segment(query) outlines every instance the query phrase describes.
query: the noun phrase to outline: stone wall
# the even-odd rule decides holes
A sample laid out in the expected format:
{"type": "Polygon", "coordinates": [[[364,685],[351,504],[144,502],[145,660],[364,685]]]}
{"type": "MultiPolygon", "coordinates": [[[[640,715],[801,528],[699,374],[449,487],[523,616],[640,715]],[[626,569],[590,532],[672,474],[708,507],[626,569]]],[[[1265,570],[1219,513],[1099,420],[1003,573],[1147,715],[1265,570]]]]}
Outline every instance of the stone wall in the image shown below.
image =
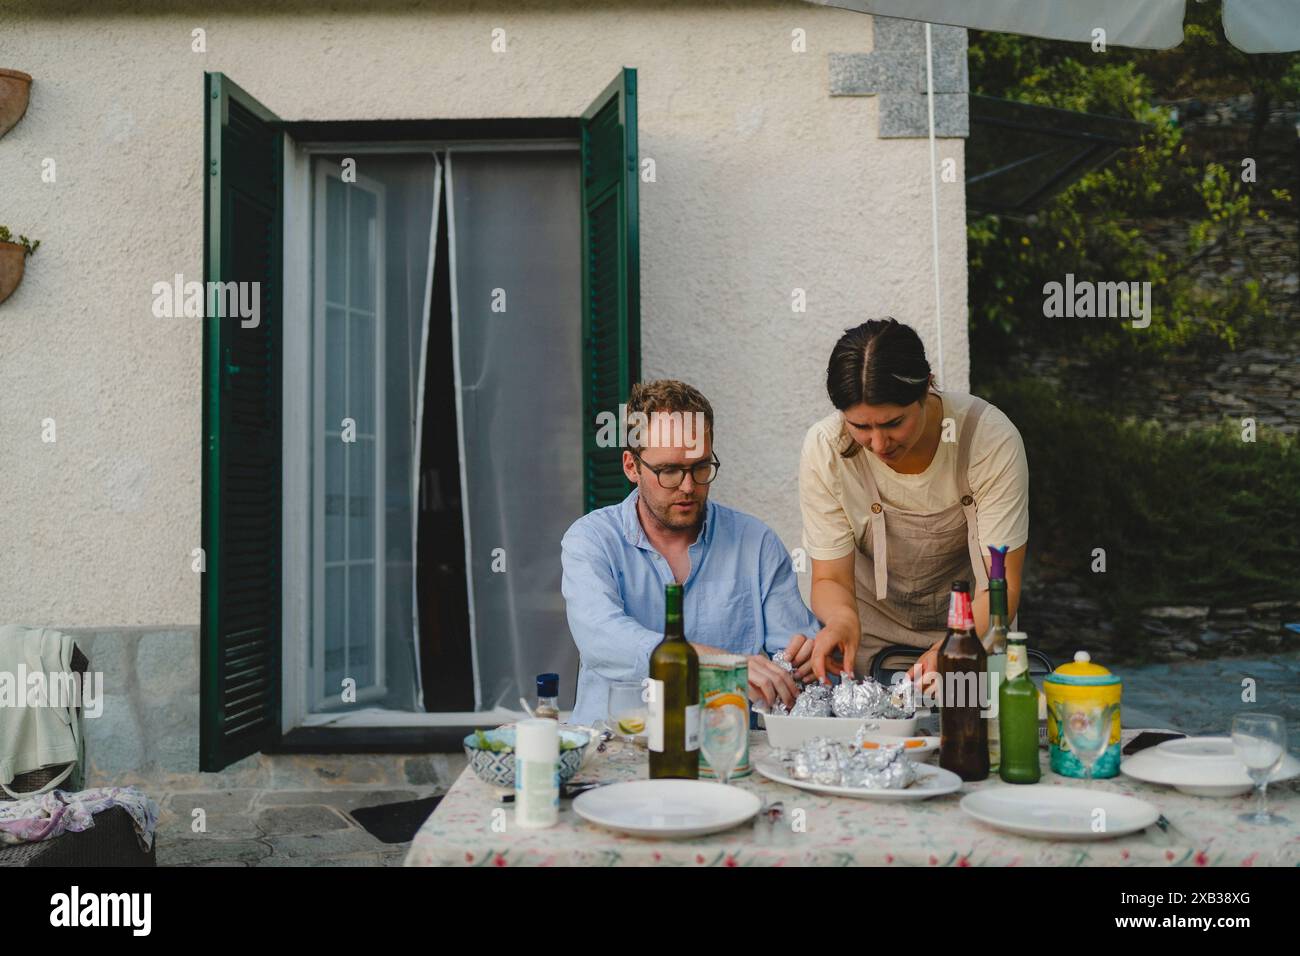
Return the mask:
{"type": "Polygon", "coordinates": [[[1286,627],[1289,623],[1300,630],[1300,602],[1281,600],[1257,602],[1243,607],[1165,606],[1145,608],[1137,623],[1128,627],[1118,625],[1096,601],[1084,595],[1080,585],[1067,581],[1047,582],[1027,572],[1018,624],[1030,637],[1030,645],[1046,653],[1056,665],[1071,660],[1077,650],[1086,650],[1102,664],[1186,660],[1225,657],[1268,657],[1300,648],[1300,631],[1286,627]]]}
{"type": "MultiPolygon", "coordinates": [[[[1238,423],[1247,416],[1255,419],[1259,432],[1269,428],[1290,436],[1300,432],[1300,220],[1278,217],[1264,223],[1250,223],[1246,229],[1247,249],[1265,273],[1264,292],[1277,322],[1263,323],[1242,335],[1235,349],[1225,345],[1206,354],[1172,354],[1156,363],[1132,370],[1120,389],[1098,379],[1087,361],[1060,349],[1038,346],[1026,339],[1023,353],[1009,358],[1022,374],[1058,385],[1087,405],[1109,408],[1121,417],[1151,419],[1176,432],[1220,422],[1226,418],[1238,423]]],[[[1151,220],[1140,224],[1155,248],[1176,259],[1185,247],[1187,222],[1176,220],[1151,220]]],[[[1201,272],[1206,278],[1245,273],[1245,267],[1238,253],[1221,253],[1202,260],[1201,272]]]]}
{"type": "Polygon", "coordinates": [[[341,790],[407,786],[447,789],[464,766],[463,754],[374,754],[342,755],[253,754],[216,773],[199,772],[199,635],[197,627],[129,629],[56,628],[72,636],[89,661],[88,675],[102,674],[103,703],[101,716],[84,719],[87,787],[136,784],[156,794],[173,791],[234,789],[341,790]]]}
{"type": "Polygon", "coordinates": [[[71,635],[89,660],[88,675],[102,674],[102,715],[84,720],[88,784],[120,781],[122,773],[129,771],[144,775],[199,772],[199,634],[198,627],[97,629],[96,628],[54,628],[71,635]]]}

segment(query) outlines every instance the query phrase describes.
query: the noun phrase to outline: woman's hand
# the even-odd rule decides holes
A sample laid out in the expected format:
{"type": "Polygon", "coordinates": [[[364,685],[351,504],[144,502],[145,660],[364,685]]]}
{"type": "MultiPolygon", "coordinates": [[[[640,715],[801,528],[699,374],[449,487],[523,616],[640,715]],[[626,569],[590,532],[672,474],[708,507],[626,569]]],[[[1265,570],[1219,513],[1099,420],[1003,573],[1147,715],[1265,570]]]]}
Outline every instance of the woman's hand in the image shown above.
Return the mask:
{"type": "Polygon", "coordinates": [[[941,638],[922,654],[907,672],[907,677],[914,682],[917,688],[924,692],[928,693],[931,683],[939,679],[938,666],[938,656],[943,643],[946,638],[941,638]]]}
{"type": "Polygon", "coordinates": [[[815,676],[820,683],[829,683],[827,673],[839,675],[846,679],[854,679],[853,664],[860,638],[856,630],[838,625],[831,624],[826,626],[809,642],[806,638],[791,661],[796,662],[796,676],[805,679],[800,675],[815,676]]]}

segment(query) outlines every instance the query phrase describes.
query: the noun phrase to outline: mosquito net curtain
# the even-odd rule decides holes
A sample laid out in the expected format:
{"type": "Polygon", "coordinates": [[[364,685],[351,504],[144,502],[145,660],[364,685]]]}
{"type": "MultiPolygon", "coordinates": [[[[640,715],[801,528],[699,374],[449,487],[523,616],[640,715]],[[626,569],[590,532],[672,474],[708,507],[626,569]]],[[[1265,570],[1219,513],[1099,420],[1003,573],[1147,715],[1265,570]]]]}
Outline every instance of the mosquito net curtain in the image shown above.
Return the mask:
{"type": "Polygon", "coordinates": [[[560,541],[566,529],[582,512],[580,190],[577,151],[522,150],[494,152],[454,152],[447,162],[452,253],[454,326],[466,509],[476,704],[480,710],[500,705],[517,709],[519,696],[534,697],[536,674],[553,670],[561,675],[561,707],[573,706],[578,654],[569,635],[561,589],[560,541]]]}

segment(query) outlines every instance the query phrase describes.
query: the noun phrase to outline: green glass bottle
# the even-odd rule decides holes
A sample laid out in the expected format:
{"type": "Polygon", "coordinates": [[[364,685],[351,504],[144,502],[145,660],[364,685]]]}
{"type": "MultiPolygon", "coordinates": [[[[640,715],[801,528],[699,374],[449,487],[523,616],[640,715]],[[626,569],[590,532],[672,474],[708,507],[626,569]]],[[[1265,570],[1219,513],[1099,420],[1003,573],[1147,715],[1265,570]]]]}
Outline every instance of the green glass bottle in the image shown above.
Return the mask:
{"type": "Polygon", "coordinates": [[[1028,674],[1027,638],[1025,632],[1013,631],[1008,634],[1006,676],[999,689],[999,718],[1001,737],[1001,758],[998,776],[1007,783],[1030,784],[1038,782],[1041,776],[1039,748],[1039,690],[1028,674]]]}
{"type": "Polygon", "coordinates": [[[666,585],[666,609],[664,638],[652,652],[649,663],[648,716],[649,778],[681,778],[698,779],[700,722],[699,707],[699,663],[695,649],[685,640],[682,607],[682,587],[676,584],[666,585]]]}
{"type": "Polygon", "coordinates": [[[1007,652],[1008,608],[1004,563],[1007,546],[995,547],[989,546],[992,567],[989,582],[989,622],[987,630],[981,640],[987,655],[987,673],[988,701],[990,714],[987,722],[990,774],[998,772],[1000,758],[1000,728],[998,716],[999,700],[999,688],[1005,673],[1007,652]]]}

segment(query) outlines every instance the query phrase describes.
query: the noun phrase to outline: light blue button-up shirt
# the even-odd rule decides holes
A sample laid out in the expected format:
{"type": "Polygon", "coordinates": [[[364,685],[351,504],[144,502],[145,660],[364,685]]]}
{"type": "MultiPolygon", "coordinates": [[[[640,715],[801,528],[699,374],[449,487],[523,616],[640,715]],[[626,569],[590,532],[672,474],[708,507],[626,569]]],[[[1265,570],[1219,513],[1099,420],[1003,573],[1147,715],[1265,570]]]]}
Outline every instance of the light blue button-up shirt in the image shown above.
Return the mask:
{"type": "MultiPolygon", "coordinates": [[[[581,658],[573,723],[587,724],[607,716],[608,690],[612,682],[645,679],[652,650],[662,640],[665,616],[665,586],[676,582],[669,564],[647,540],[637,514],[638,492],[635,488],[623,502],[588,513],[569,528],[562,541],[563,589],[570,629],[581,658]]],[[[686,639],[744,655],[783,650],[795,634],[815,635],[821,626],[802,600],[787,551],[776,534],[759,519],[709,500],[701,533],[689,548],[690,570],[683,586],[683,613],[686,639]]]]}

